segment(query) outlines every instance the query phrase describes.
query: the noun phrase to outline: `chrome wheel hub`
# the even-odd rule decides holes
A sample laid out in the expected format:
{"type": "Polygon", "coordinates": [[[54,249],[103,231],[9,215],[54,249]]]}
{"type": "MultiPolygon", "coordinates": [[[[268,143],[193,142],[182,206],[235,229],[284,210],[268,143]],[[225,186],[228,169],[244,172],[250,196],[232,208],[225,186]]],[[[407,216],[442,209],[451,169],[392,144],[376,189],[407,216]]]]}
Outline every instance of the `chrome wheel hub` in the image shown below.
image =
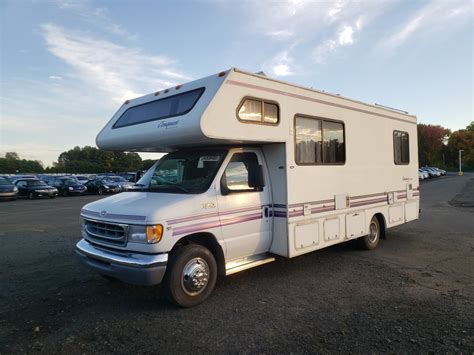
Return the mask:
{"type": "Polygon", "coordinates": [[[209,279],[209,267],[207,263],[204,259],[200,258],[194,258],[187,262],[183,269],[181,281],[182,288],[188,295],[193,296],[197,295],[204,291],[208,283],[209,279]]]}
{"type": "Polygon", "coordinates": [[[377,242],[378,237],[379,233],[377,224],[375,222],[371,222],[369,228],[369,233],[368,238],[370,243],[373,244],[377,242]]]}

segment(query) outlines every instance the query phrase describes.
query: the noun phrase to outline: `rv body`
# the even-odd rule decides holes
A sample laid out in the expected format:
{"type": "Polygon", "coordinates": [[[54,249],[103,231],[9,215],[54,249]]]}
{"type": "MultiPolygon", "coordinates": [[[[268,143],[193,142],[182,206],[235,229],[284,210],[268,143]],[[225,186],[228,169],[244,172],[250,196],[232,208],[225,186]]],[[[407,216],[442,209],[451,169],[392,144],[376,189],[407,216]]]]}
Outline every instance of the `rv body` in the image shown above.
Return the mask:
{"type": "Polygon", "coordinates": [[[102,149],[148,152],[170,152],[146,173],[139,182],[137,191],[121,193],[84,206],[81,212],[82,239],[77,245],[77,252],[83,262],[104,275],[135,284],[151,285],[163,282],[169,298],[180,306],[190,306],[202,302],[211,293],[217,274],[227,275],[275,260],[275,255],[290,258],[357,238],[366,249],[374,249],[387,229],[417,219],[419,212],[419,199],[416,116],[293,85],[235,69],[224,72],[126,102],[98,134],[96,143],[102,149]]]}

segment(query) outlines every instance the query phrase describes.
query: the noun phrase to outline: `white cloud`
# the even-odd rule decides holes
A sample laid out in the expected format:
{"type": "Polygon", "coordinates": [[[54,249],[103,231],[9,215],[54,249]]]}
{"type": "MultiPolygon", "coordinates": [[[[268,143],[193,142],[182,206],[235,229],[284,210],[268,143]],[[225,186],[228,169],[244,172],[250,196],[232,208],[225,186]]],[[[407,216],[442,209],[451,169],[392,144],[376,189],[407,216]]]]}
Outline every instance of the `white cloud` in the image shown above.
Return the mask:
{"type": "Polygon", "coordinates": [[[380,42],[381,46],[394,48],[402,45],[407,41],[417,35],[425,33],[431,33],[434,31],[448,31],[457,25],[462,24],[466,21],[472,21],[474,0],[452,0],[450,1],[436,0],[425,5],[406,22],[405,22],[399,30],[380,42]]]}
{"type": "Polygon", "coordinates": [[[174,61],[163,55],[148,55],[139,48],[126,47],[106,40],[94,38],[89,34],[70,31],[50,23],[42,25],[42,32],[50,52],[71,66],[76,72],[78,78],[85,81],[95,90],[100,90],[107,93],[114,101],[119,102],[166,87],[176,85],[175,79],[184,79],[189,77],[176,70],[174,61]]]}
{"type": "Polygon", "coordinates": [[[60,76],[54,75],[52,75],[48,77],[50,80],[62,80],[64,79],[60,76]]]}
{"type": "Polygon", "coordinates": [[[99,27],[110,33],[129,40],[136,40],[138,36],[129,32],[121,25],[114,22],[108,14],[108,9],[104,7],[92,7],[89,0],[56,0],[57,5],[61,9],[71,12],[79,18],[91,25],[99,27]]]}
{"type": "Polygon", "coordinates": [[[276,76],[281,76],[281,77],[293,75],[294,73],[292,68],[293,66],[293,59],[290,55],[291,48],[278,53],[268,62],[264,64],[263,67],[264,71],[276,76]]]}
{"type": "Polygon", "coordinates": [[[343,30],[339,33],[338,40],[338,41],[341,46],[353,44],[353,38],[352,38],[354,31],[352,27],[353,26],[344,26],[343,30]]]}
{"type": "Polygon", "coordinates": [[[293,32],[292,32],[288,30],[274,30],[276,31],[271,31],[266,33],[267,36],[272,38],[276,40],[286,40],[294,36],[293,32]]]}

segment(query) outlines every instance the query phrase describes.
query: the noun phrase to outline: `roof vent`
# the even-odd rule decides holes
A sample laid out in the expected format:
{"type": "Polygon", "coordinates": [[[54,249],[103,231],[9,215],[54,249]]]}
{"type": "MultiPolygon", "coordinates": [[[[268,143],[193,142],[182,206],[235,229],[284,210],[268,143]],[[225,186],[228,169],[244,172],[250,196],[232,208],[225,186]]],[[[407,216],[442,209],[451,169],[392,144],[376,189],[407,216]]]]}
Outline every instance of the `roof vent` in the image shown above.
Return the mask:
{"type": "Polygon", "coordinates": [[[264,71],[260,71],[256,73],[255,74],[263,76],[267,76],[266,75],[264,71]]]}

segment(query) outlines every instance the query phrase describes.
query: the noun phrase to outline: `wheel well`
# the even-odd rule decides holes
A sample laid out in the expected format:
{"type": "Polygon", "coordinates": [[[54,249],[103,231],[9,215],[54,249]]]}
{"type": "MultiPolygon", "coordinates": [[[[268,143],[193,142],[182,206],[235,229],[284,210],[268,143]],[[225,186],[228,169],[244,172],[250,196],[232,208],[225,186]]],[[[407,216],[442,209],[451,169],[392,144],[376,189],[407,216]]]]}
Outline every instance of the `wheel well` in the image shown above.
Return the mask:
{"type": "Polygon", "coordinates": [[[379,223],[381,231],[381,237],[382,239],[386,239],[386,233],[385,235],[386,228],[386,224],[384,215],[381,213],[377,213],[373,216],[376,217],[379,223]]]}
{"type": "Polygon", "coordinates": [[[203,246],[207,248],[212,253],[216,260],[219,275],[225,275],[225,260],[223,251],[220,245],[214,235],[210,233],[197,233],[188,235],[180,239],[173,247],[170,253],[172,253],[181,246],[191,244],[198,244],[203,246]]]}

